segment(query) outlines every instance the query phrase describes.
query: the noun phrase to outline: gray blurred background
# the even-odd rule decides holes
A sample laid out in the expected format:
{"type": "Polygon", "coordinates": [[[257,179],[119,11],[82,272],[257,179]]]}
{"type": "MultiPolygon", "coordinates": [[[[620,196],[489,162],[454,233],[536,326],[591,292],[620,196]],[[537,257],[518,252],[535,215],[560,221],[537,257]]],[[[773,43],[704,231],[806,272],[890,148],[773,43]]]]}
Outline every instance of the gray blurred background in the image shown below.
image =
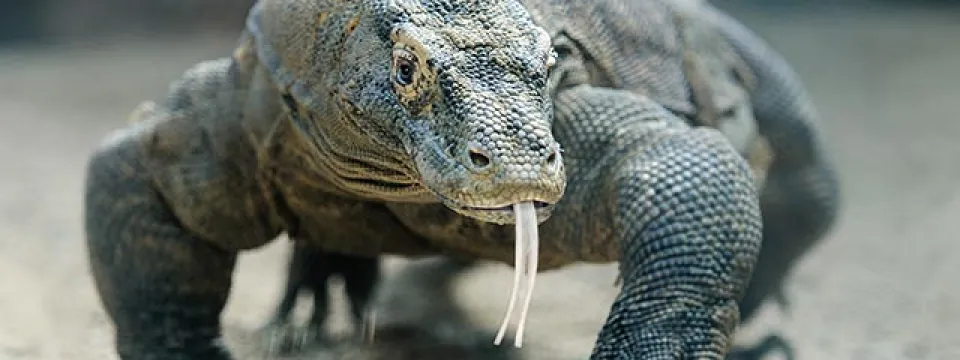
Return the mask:
{"type": "MultiPolygon", "coordinates": [[[[960,140],[960,87],[960,8],[952,1],[780,0],[731,0],[714,2],[744,21],[795,64],[824,116],[823,130],[842,174],[845,198],[841,219],[834,232],[799,264],[786,289],[793,306],[786,312],[771,304],[756,322],[743,330],[740,342],[748,344],[770,331],[778,331],[794,341],[800,359],[960,359],[960,140]]],[[[110,328],[98,304],[87,272],[80,222],[80,198],[84,163],[92,148],[108,131],[124,125],[127,113],[142,100],[160,98],[171,81],[197,61],[229,55],[251,0],[0,0],[0,285],[0,359],[113,359],[110,328]]],[[[539,279],[526,350],[530,359],[586,359],[595,335],[615,294],[613,266],[579,266],[551,273],[539,279]]],[[[225,320],[229,342],[239,350],[249,346],[250,332],[264,321],[277,300],[288,244],[280,241],[241,258],[225,320]]],[[[491,265],[466,277],[457,290],[482,326],[496,326],[506,304],[510,273],[504,266],[491,265]]]]}
{"type": "MultiPolygon", "coordinates": [[[[159,33],[176,34],[187,34],[204,31],[233,30],[242,21],[247,9],[255,0],[3,0],[0,6],[0,43],[67,42],[120,34],[129,35],[133,34],[146,35],[159,33]]],[[[722,6],[745,6],[772,11],[843,11],[851,9],[883,7],[929,8],[955,5],[958,1],[944,0],[837,0],[815,1],[793,0],[728,0],[714,2],[722,6]]]]}

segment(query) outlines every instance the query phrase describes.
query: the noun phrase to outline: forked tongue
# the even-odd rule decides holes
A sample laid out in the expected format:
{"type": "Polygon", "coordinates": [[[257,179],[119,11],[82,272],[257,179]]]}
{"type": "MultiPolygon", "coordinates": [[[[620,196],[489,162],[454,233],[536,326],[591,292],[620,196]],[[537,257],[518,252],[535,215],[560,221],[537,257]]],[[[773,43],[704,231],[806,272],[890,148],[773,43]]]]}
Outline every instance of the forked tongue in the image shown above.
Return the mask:
{"type": "Polygon", "coordinates": [[[515,336],[515,347],[522,348],[523,335],[529,308],[532,300],[533,289],[537,272],[539,247],[537,221],[536,214],[533,202],[524,202],[513,205],[516,221],[515,259],[514,266],[514,281],[507,310],[496,338],[494,344],[499,346],[502,341],[519,297],[522,293],[524,297],[515,336]]]}

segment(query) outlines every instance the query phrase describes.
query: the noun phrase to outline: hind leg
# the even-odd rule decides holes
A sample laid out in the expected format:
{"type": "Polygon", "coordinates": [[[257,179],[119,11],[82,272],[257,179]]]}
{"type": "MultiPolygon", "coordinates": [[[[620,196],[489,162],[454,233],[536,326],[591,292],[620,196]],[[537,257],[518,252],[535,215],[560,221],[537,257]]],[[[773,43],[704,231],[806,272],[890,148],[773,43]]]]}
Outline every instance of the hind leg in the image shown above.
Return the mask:
{"type": "Polygon", "coordinates": [[[749,322],[765,300],[772,299],[784,302],[783,283],[799,259],[812,249],[832,228],[837,219],[842,199],[840,181],[824,142],[818,125],[822,120],[800,78],[784,58],[744,25],[728,15],[708,5],[701,20],[715,26],[718,33],[726,38],[753,73],[754,83],[750,88],[750,97],[760,134],[766,138],[773,153],[773,163],[767,174],[760,201],[763,220],[763,242],[751,280],[740,303],[741,322],[749,322]]]}
{"type": "Polygon", "coordinates": [[[312,314],[307,327],[303,329],[303,339],[306,344],[325,341],[325,329],[327,320],[331,310],[329,306],[329,277],[337,274],[343,278],[348,301],[350,305],[352,318],[355,329],[359,329],[363,320],[363,314],[371,298],[379,277],[379,259],[375,257],[361,257],[341,254],[314,249],[302,250],[311,254],[310,260],[312,272],[306,279],[305,283],[312,290],[314,303],[312,314]]]}
{"type": "Polygon", "coordinates": [[[334,255],[328,252],[315,249],[310,249],[312,266],[313,271],[310,277],[306,280],[307,286],[311,289],[313,298],[313,306],[311,315],[308,324],[303,330],[303,334],[304,342],[309,343],[321,341],[325,339],[324,335],[326,323],[330,312],[329,303],[329,278],[336,273],[336,266],[332,263],[331,259],[334,255]]]}
{"type": "Polygon", "coordinates": [[[295,245],[293,249],[290,261],[288,267],[286,282],[282,298],[278,305],[274,315],[273,322],[278,323],[285,323],[289,322],[289,317],[307,280],[311,260],[309,252],[305,251],[300,245],[295,245]]]}
{"type": "MultiPolygon", "coordinates": [[[[761,198],[761,204],[764,223],[763,242],[754,274],[740,303],[741,322],[746,323],[753,319],[759,309],[766,300],[776,300],[782,304],[788,301],[783,293],[784,282],[797,262],[822,238],[834,220],[837,195],[836,180],[830,167],[824,165],[811,167],[798,171],[793,168],[778,168],[775,164],[761,198]]],[[[778,335],[772,334],[758,345],[748,348],[735,348],[728,359],[748,360],[760,359],[772,350],[781,349],[792,359],[793,350],[788,341],[778,335]]]]}
{"type": "Polygon", "coordinates": [[[762,246],[754,273],[740,305],[742,322],[747,322],[755,316],[756,312],[765,300],[777,299],[784,303],[783,283],[797,262],[814,247],[830,228],[835,218],[837,199],[837,183],[832,168],[825,164],[821,164],[800,168],[782,166],[775,163],[768,177],[768,182],[761,196],[761,203],[764,225],[762,246]]]}
{"type": "Polygon", "coordinates": [[[344,280],[345,289],[348,299],[355,331],[361,329],[366,311],[374,294],[375,289],[380,279],[380,263],[379,258],[356,257],[350,256],[339,256],[338,262],[341,266],[338,270],[344,280]]]}
{"type": "MultiPolygon", "coordinates": [[[[293,248],[288,268],[285,290],[272,319],[262,330],[265,338],[267,352],[273,355],[287,355],[298,351],[308,344],[316,339],[317,335],[312,326],[306,329],[300,328],[290,322],[290,315],[297,302],[300,293],[304,290],[312,291],[315,301],[319,298],[326,299],[326,282],[329,277],[330,273],[323,260],[323,252],[307,246],[296,243],[293,248]],[[325,284],[318,288],[317,284],[325,284]]],[[[318,313],[326,315],[326,305],[322,306],[323,311],[318,311],[315,304],[314,314],[312,318],[316,318],[318,313]]]]}

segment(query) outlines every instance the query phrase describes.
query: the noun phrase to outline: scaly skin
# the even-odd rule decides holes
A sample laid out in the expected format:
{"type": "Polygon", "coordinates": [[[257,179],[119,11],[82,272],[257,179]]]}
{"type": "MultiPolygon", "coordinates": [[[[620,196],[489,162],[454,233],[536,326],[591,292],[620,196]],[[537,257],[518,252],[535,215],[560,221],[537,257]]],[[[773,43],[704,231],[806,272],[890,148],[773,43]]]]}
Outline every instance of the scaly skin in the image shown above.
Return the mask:
{"type": "Polygon", "coordinates": [[[591,359],[721,359],[727,354],[741,312],[750,315],[758,301],[776,292],[791,263],[832,225],[837,195],[836,181],[819,143],[812,106],[788,66],[752,34],[705,4],[653,1],[593,1],[358,0],[354,1],[260,0],[232,57],[200,63],[173,84],[168,98],[106,141],[87,165],[85,220],[91,266],[101,299],[117,330],[117,350],[122,359],[231,359],[220,340],[220,314],[225,303],[237,254],[266,244],[283,232],[323,250],[361,256],[445,254],[463,258],[513,263],[512,202],[536,201],[541,225],[540,265],[544,271],[576,262],[620,262],[623,286],[598,337],[591,359]],[[698,26],[728,42],[730,50],[722,54],[680,40],[698,26]],[[740,144],[721,124],[753,117],[759,132],[740,144]],[[749,69],[753,84],[722,70],[726,60],[730,68],[749,69]],[[766,170],[761,194],[752,168],[766,170]],[[750,96],[723,92],[733,81],[750,96]],[[741,108],[748,103],[751,113],[725,111],[724,107],[741,108]],[[768,149],[771,156],[755,157],[750,149],[768,149]],[[682,59],[725,59],[696,65],[682,59]],[[721,129],[693,126],[705,120],[721,129]],[[698,81],[696,95],[687,90],[698,81]],[[718,116],[699,116],[707,109],[718,116]]]}

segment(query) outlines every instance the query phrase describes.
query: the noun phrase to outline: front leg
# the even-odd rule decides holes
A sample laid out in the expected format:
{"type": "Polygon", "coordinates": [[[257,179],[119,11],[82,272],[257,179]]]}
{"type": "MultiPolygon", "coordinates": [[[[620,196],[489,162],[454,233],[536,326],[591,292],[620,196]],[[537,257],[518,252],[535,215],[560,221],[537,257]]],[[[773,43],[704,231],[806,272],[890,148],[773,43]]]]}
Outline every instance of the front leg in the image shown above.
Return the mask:
{"type": "Polygon", "coordinates": [[[602,223],[618,244],[621,274],[623,278],[622,288],[598,337],[591,359],[722,359],[728,351],[739,318],[738,305],[757,259],[761,241],[761,220],[758,199],[747,164],[718,131],[705,128],[693,129],[647,98],[621,91],[580,86],[561,93],[556,100],[558,114],[556,127],[559,139],[570,139],[565,145],[569,160],[579,164],[572,182],[588,182],[570,201],[599,201],[592,206],[593,224],[602,223]]]}
{"type": "Polygon", "coordinates": [[[99,151],[88,165],[85,198],[85,223],[89,258],[97,290],[108,314],[115,324],[116,348],[120,358],[126,360],[226,360],[230,357],[220,338],[220,316],[229,292],[236,253],[219,248],[194,236],[183,227],[151,186],[146,174],[150,172],[140,163],[136,144],[128,141],[99,151]]]}
{"type": "Polygon", "coordinates": [[[164,102],[135,111],[130,126],[111,135],[93,155],[86,168],[84,207],[86,242],[91,269],[100,299],[115,327],[117,352],[122,360],[225,360],[231,358],[221,341],[220,316],[230,290],[232,274],[238,251],[253,249],[268,243],[289,227],[287,219],[276,212],[275,194],[267,189],[258,169],[256,145],[249,140],[262,138],[277,107],[277,95],[254,62],[247,46],[242,46],[233,57],[198,63],[173,82],[164,102]]]}

